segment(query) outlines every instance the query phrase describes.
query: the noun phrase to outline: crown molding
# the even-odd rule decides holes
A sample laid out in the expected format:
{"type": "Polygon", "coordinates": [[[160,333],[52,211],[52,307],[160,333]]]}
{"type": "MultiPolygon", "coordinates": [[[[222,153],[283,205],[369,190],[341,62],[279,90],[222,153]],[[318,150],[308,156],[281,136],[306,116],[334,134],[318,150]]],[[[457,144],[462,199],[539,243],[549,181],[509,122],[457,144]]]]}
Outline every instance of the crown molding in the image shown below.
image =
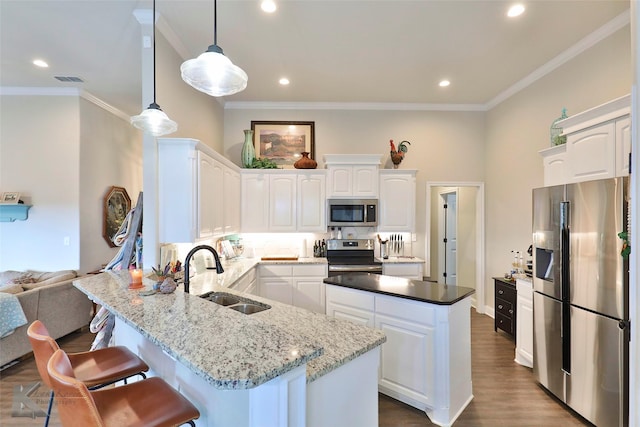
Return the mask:
{"type": "Polygon", "coordinates": [[[514,95],[548,74],[559,67],[573,59],[598,43],[630,24],[630,10],[627,10],[579,41],[575,44],[513,85],[502,92],[485,104],[485,111],[490,110],[510,97],[514,95]]]}
{"type": "Polygon", "coordinates": [[[358,103],[324,102],[241,102],[227,101],[224,106],[225,109],[233,110],[234,109],[279,110],[368,110],[391,111],[484,111],[484,105],[480,104],[432,104],[410,103],[358,103]]]}
{"type": "Polygon", "coordinates": [[[129,122],[130,116],[120,110],[105,102],[88,92],[80,88],[72,87],[61,88],[57,87],[0,87],[0,96],[68,96],[81,98],[86,100],[124,120],[129,122]]]}

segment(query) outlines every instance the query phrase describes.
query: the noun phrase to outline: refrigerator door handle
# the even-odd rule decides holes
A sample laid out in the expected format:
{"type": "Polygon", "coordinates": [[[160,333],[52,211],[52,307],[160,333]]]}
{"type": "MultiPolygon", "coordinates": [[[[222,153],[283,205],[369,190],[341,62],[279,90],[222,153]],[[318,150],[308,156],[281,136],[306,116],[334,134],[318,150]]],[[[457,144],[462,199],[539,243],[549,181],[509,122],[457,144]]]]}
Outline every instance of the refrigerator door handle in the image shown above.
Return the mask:
{"type": "Polygon", "coordinates": [[[562,304],[561,321],[562,351],[562,370],[567,374],[571,375],[571,338],[570,305],[569,307],[570,291],[569,256],[570,252],[570,233],[569,224],[570,202],[564,201],[560,203],[560,253],[560,292],[562,304]]]}

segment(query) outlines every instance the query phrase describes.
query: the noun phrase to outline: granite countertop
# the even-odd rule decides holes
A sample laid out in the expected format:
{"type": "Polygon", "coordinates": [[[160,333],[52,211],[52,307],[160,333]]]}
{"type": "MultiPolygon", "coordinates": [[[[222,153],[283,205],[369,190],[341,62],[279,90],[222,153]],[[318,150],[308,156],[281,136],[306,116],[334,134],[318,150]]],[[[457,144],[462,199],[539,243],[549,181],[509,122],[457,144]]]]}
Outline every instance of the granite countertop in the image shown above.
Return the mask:
{"type": "MultiPolygon", "coordinates": [[[[104,306],[179,361],[219,389],[243,389],[255,387],[300,365],[307,363],[307,382],[311,382],[385,342],[384,332],[252,295],[243,294],[230,288],[257,264],[286,263],[251,259],[239,259],[224,263],[225,273],[218,275],[212,270],[192,277],[190,283],[191,294],[185,294],[181,287],[172,294],[141,297],[137,292],[128,290],[128,272],[109,272],[76,280],[73,284],[96,302],[104,306]],[[232,293],[251,300],[268,304],[272,308],[259,313],[246,315],[203,299],[197,296],[209,291],[232,293]]],[[[150,288],[154,281],[144,278],[145,287],[150,288]]],[[[322,263],[322,259],[310,258],[311,263],[322,263]]],[[[305,263],[305,258],[302,262],[287,261],[286,264],[305,263]]]]}
{"type": "Polygon", "coordinates": [[[390,276],[371,274],[349,274],[345,275],[334,276],[324,279],[324,283],[360,290],[440,305],[451,305],[473,294],[475,290],[471,288],[453,285],[447,285],[430,282],[408,279],[390,276]]]}

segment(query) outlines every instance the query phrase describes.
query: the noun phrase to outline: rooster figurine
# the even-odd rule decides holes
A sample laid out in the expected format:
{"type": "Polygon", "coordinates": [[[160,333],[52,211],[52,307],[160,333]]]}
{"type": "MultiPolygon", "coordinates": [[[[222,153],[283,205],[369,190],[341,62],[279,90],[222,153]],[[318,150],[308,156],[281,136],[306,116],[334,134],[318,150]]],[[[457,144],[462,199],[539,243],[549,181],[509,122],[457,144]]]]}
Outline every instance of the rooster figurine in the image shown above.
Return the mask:
{"type": "Polygon", "coordinates": [[[407,144],[411,145],[409,141],[402,141],[398,146],[397,151],[392,139],[390,142],[390,154],[394,169],[397,169],[399,165],[402,161],[406,152],[408,152],[407,144]]]}

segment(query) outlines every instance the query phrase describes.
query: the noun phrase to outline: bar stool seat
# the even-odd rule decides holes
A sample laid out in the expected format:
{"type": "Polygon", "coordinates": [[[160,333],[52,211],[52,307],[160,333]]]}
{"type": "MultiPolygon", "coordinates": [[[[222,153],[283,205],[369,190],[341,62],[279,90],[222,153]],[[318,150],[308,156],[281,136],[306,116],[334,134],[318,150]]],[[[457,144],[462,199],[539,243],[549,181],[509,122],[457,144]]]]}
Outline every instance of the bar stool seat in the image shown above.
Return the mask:
{"type": "MultiPolygon", "coordinates": [[[[92,351],[73,353],[68,356],[74,373],[74,377],[81,381],[89,388],[99,388],[120,381],[135,375],[139,375],[146,379],[145,373],[149,368],[145,362],[125,347],[119,347],[110,347],[92,351]]],[[[49,388],[53,389],[47,369],[47,364],[50,358],[59,347],[57,343],[50,335],[44,324],[40,320],[35,320],[26,331],[33,350],[37,368],[42,380],[49,388]]],[[[48,425],[51,410],[54,396],[53,390],[50,395],[50,399],[44,426],[48,425]]]]}
{"type": "Polygon", "coordinates": [[[187,400],[162,379],[155,377],[133,383],[112,388],[97,390],[89,390],[85,384],[73,377],[73,368],[67,355],[63,350],[57,350],[49,360],[47,368],[53,388],[58,396],[58,410],[63,426],[147,427],[156,426],[174,426],[186,423],[194,425],[193,420],[199,418],[200,412],[187,400]]]}

